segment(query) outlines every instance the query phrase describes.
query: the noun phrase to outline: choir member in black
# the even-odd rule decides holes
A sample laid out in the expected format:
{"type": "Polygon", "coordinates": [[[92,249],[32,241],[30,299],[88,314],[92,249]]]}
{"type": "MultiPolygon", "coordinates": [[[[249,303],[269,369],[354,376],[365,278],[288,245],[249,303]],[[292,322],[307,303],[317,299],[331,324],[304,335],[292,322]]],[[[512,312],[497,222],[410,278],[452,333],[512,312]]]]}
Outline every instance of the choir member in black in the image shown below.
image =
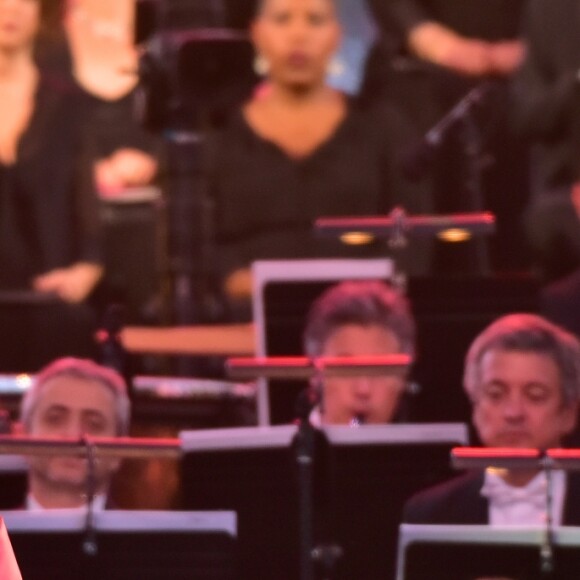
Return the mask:
{"type": "Polygon", "coordinates": [[[78,86],[85,96],[90,113],[87,117],[87,154],[91,159],[94,179],[98,193],[102,200],[103,236],[103,259],[106,266],[106,275],[98,301],[103,304],[112,301],[124,303],[126,322],[142,322],[144,314],[151,318],[156,312],[155,304],[159,280],[158,240],[155,235],[159,213],[152,200],[156,197],[162,148],[161,140],[140,126],[135,113],[135,88],[137,80],[138,56],[134,41],[135,0],[50,0],[59,4],[60,11],[44,28],[36,47],[35,56],[39,67],[43,74],[78,86]]]}
{"type": "Polygon", "coordinates": [[[85,108],[73,89],[41,77],[33,59],[33,46],[45,11],[52,5],[44,0],[8,0],[0,3],[0,271],[2,342],[0,349],[0,370],[5,371],[35,370],[41,365],[61,353],[91,354],[92,313],[85,303],[101,276],[97,206],[89,167],[84,162],[82,128],[85,108]],[[39,304],[44,301],[51,302],[51,306],[39,304]]]}
{"type": "Polygon", "coordinates": [[[94,173],[99,193],[105,197],[114,197],[128,188],[149,185],[158,171],[156,157],[160,152],[158,142],[139,125],[135,118],[133,92],[138,77],[131,72],[137,69],[137,52],[133,42],[135,0],[68,0],[64,2],[52,1],[53,5],[61,4],[59,18],[53,18],[37,46],[35,57],[42,71],[52,76],[59,76],[78,85],[85,91],[92,114],[89,120],[91,155],[95,158],[94,173]]]}
{"type": "Polygon", "coordinates": [[[390,208],[392,201],[388,184],[389,162],[386,131],[354,109],[344,95],[325,85],[326,73],[340,40],[340,29],[333,0],[266,0],[260,3],[251,30],[258,68],[265,78],[251,99],[235,114],[215,143],[212,181],[215,198],[219,262],[227,293],[237,295],[249,292],[247,269],[255,259],[297,258],[362,255],[361,249],[349,249],[336,240],[317,238],[313,231],[312,223],[318,216],[375,214],[390,208]]]}
{"type": "MultiPolygon", "coordinates": [[[[380,101],[386,98],[407,112],[412,121],[400,141],[404,149],[421,136],[465,94],[473,87],[487,80],[497,80],[499,86],[476,112],[475,117],[481,131],[482,146],[488,153],[481,167],[485,208],[498,213],[499,223],[498,232],[491,245],[491,264],[494,269],[520,269],[527,266],[526,251],[520,217],[527,199],[528,171],[526,150],[509,129],[510,102],[506,83],[520,64],[524,54],[524,48],[520,38],[520,23],[526,0],[472,0],[465,2],[449,0],[368,0],[383,35],[369,59],[364,95],[366,100],[380,101]]],[[[423,209],[439,212],[469,211],[475,207],[465,184],[468,165],[465,159],[465,133],[456,130],[433,163],[431,177],[423,189],[429,200],[423,200],[423,209]]]]}
{"type": "Polygon", "coordinates": [[[580,24],[580,9],[574,0],[532,0],[529,5],[524,31],[529,53],[516,79],[514,91],[517,102],[516,117],[518,128],[537,143],[533,200],[529,212],[529,231],[538,263],[547,280],[554,280],[580,267],[580,224],[578,216],[580,209],[580,110],[578,71],[580,66],[580,42],[577,29],[580,24]]]}

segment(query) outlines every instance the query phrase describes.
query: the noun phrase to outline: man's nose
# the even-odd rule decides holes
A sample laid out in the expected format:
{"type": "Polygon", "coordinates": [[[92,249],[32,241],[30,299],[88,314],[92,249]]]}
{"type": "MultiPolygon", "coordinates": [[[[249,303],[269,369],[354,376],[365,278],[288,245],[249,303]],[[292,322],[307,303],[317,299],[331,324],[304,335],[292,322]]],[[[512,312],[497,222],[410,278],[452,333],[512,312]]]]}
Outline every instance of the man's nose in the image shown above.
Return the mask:
{"type": "Polygon", "coordinates": [[[80,418],[71,417],[69,421],[63,427],[61,435],[64,437],[73,438],[79,438],[86,434],[80,418]]]}
{"type": "Polygon", "coordinates": [[[372,391],[372,382],[369,376],[360,376],[353,379],[353,391],[355,395],[359,398],[370,398],[372,391]]]}
{"type": "Polygon", "coordinates": [[[512,397],[508,398],[504,405],[504,415],[507,419],[512,420],[521,420],[525,415],[525,406],[524,402],[521,397],[517,396],[512,397]]]}

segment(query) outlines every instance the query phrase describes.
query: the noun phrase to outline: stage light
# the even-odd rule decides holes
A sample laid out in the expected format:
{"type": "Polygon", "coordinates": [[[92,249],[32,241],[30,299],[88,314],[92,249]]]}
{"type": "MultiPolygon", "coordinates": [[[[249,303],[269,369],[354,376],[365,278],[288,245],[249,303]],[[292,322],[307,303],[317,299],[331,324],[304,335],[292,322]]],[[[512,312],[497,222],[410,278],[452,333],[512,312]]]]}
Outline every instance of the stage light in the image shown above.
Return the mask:
{"type": "Polygon", "coordinates": [[[438,233],[437,237],[442,241],[450,243],[459,243],[468,241],[472,238],[472,234],[467,229],[461,228],[449,228],[438,233]]]}
{"type": "Polygon", "coordinates": [[[371,233],[365,232],[360,232],[354,231],[352,232],[346,232],[340,235],[340,239],[342,243],[349,245],[357,246],[370,244],[375,240],[375,236],[371,233]]]}

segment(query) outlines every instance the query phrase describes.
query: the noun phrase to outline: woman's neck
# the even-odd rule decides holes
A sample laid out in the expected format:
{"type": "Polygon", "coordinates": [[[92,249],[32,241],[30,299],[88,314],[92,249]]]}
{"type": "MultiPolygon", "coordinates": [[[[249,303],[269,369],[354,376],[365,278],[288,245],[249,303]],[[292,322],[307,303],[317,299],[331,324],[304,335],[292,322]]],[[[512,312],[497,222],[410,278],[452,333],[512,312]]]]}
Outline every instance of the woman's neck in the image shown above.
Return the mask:
{"type": "Polygon", "coordinates": [[[31,81],[36,79],[38,72],[33,59],[32,52],[32,48],[26,48],[26,49],[7,51],[0,50],[0,82],[7,83],[27,81],[31,81]]]}
{"type": "Polygon", "coordinates": [[[298,109],[316,104],[322,104],[336,97],[336,91],[324,84],[301,88],[289,87],[275,83],[265,83],[261,89],[259,97],[270,102],[272,104],[278,104],[284,107],[289,108],[298,109]]]}

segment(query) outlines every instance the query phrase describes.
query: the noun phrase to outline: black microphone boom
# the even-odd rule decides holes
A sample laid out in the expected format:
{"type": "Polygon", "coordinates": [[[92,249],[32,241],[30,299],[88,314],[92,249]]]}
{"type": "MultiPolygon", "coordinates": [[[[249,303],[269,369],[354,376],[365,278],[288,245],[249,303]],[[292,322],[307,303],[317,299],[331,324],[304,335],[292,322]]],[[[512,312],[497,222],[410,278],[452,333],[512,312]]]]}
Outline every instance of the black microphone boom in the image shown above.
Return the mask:
{"type": "Polygon", "coordinates": [[[401,156],[400,165],[403,175],[411,181],[418,181],[424,177],[433,163],[436,152],[445,140],[450,130],[457,123],[468,116],[473,108],[483,102],[491,90],[493,84],[489,82],[484,82],[470,91],[424,135],[422,139],[411,147],[401,156]]]}

